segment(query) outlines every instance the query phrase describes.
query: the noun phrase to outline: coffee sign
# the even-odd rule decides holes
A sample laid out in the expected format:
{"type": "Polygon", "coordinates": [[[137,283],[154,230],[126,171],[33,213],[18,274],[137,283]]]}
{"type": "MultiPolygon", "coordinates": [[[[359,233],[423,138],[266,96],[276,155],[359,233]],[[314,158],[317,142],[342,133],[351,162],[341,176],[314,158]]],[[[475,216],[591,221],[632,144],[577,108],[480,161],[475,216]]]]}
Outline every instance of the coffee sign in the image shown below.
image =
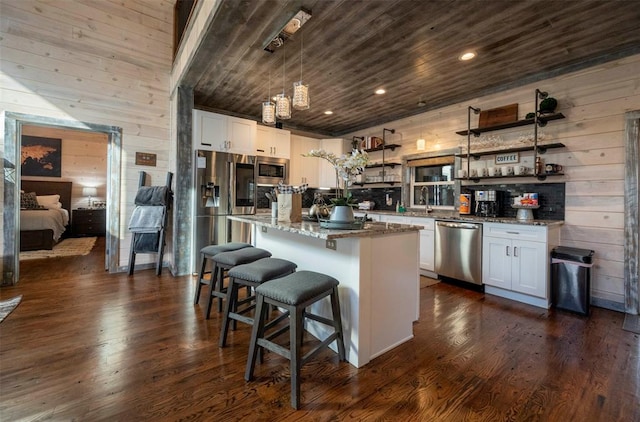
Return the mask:
{"type": "Polygon", "coordinates": [[[520,153],[517,152],[513,153],[497,154],[495,158],[495,163],[499,165],[504,164],[509,164],[518,163],[519,161],[519,154],[520,153]]]}

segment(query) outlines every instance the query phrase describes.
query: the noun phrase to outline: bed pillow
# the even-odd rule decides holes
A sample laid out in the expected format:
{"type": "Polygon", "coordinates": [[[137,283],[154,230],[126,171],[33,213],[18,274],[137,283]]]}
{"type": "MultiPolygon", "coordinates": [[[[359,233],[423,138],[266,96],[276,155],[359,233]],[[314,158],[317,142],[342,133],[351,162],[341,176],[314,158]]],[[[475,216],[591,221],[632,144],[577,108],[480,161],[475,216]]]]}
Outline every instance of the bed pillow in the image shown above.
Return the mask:
{"type": "Polygon", "coordinates": [[[27,210],[34,209],[42,209],[45,207],[40,206],[38,203],[37,198],[35,192],[30,192],[28,193],[21,193],[21,209],[27,210]]]}
{"type": "Polygon", "coordinates": [[[59,202],[60,196],[56,194],[54,195],[46,195],[36,196],[37,201],[40,206],[50,209],[58,209],[62,208],[62,204],[59,202]]]}

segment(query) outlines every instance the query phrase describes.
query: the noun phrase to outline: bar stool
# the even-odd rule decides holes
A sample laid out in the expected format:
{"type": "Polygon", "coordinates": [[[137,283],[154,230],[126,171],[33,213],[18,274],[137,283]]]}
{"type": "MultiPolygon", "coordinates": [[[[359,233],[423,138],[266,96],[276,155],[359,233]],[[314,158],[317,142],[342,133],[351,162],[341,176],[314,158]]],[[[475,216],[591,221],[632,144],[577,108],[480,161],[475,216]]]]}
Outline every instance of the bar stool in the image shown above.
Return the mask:
{"type": "Polygon", "coordinates": [[[271,252],[259,248],[251,247],[216,254],[212,258],[214,265],[212,272],[214,281],[210,283],[210,290],[205,315],[206,319],[210,319],[210,313],[214,297],[219,298],[218,311],[222,312],[222,299],[226,299],[226,288],[223,287],[224,273],[235,266],[250,263],[263,258],[271,257],[271,252]]]}
{"type": "MultiPolygon", "coordinates": [[[[202,286],[207,285],[214,279],[214,274],[213,270],[208,272],[205,270],[209,259],[211,259],[219,253],[237,250],[249,247],[253,247],[251,244],[239,242],[229,242],[231,243],[216,245],[211,245],[203,247],[200,251],[201,259],[201,267],[194,297],[194,304],[198,304],[201,292],[202,286]],[[205,274],[210,274],[210,279],[208,280],[204,279],[205,274]]],[[[212,264],[214,268],[216,267],[212,264]]]]}
{"type": "Polygon", "coordinates": [[[229,325],[232,321],[232,330],[236,329],[236,320],[253,326],[255,318],[245,315],[255,308],[255,295],[251,295],[241,300],[238,297],[238,293],[241,287],[253,288],[257,287],[263,283],[294,273],[297,267],[295,263],[283,259],[275,258],[263,258],[248,264],[240,265],[234,267],[228,271],[229,283],[227,289],[227,296],[224,310],[219,343],[220,347],[225,347],[229,325]],[[240,309],[239,306],[247,305],[240,309]]]}
{"type": "Polygon", "coordinates": [[[341,361],[345,361],[345,352],[337,286],[339,282],[330,276],[310,271],[299,271],[290,275],[267,282],[256,287],[256,321],[253,326],[245,377],[246,381],[252,381],[258,350],[267,349],[290,360],[291,386],[291,404],[294,409],[299,409],[300,391],[300,372],[302,365],[335,340],[337,341],[338,355],[341,361]],[[304,317],[333,327],[334,332],[319,344],[303,356],[302,351],[304,324],[304,317]],[[266,331],[274,326],[274,321],[266,322],[268,304],[286,309],[289,314],[290,349],[287,349],[270,341],[286,331],[287,326],[276,330],[267,335],[266,331]],[[332,320],[306,312],[305,308],[327,296],[331,296],[332,320]]]}

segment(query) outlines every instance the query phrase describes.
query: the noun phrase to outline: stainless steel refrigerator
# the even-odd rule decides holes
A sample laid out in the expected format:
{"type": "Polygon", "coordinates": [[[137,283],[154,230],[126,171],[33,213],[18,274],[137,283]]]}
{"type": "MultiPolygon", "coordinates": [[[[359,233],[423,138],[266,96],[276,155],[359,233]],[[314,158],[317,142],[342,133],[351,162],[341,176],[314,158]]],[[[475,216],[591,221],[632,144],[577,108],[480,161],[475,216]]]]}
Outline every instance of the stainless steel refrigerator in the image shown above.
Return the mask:
{"type": "Polygon", "coordinates": [[[251,225],[234,221],[228,220],[227,215],[246,215],[255,214],[256,204],[256,156],[251,156],[210,151],[197,150],[195,160],[195,231],[194,235],[195,243],[193,269],[199,272],[199,252],[202,247],[213,244],[222,244],[234,241],[251,243],[251,225]]]}

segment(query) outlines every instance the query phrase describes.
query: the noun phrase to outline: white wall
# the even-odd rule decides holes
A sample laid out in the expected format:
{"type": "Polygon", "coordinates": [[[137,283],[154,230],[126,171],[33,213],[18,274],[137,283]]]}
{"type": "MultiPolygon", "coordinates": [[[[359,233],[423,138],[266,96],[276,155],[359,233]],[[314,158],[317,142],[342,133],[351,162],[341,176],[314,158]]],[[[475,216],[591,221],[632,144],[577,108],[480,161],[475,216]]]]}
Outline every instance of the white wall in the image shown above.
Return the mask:
{"type": "MultiPolygon", "coordinates": [[[[138,171],[143,170],[150,174],[152,184],[164,184],[166,173],[170,167],[170,132],[169,91],[172,60],[173,0],[102,0],[97,2],[17,0],[0,0],[0,7],[0,109],[14,112],[118,127],[122,128],[122,166],[120,248],[120,265],[127,265],[130,240],[127,224],[133,209],[133,199],[137,189],[138,171]],[[157,167],[135,166],[135,151],[157,153],[157,167]]],[[[141,264],[154,261],[154,256],[144,253],[135,261],[141,264]]]]}
{"type": "MultiPolygon", "coordinates": [[[[546,91],[560,102],[557,111],[565,115],[567,119],[550,122],[542,131],[547,141],[564,143],[566,148],[550,150],[543,157],[544,162],[564,165],[565,177],[548,178],[546,182],[566,182],[565,223],[561,232],[561,244],[595,250],[595,264],[592,274],[592,295],[601,305],[608,306],[607,301],[615,307],[624,303],[623,255],[624,239],[624,147],[625,111],[640,110],[640,54],[580,71],[443,108],[347,135],[348,140],[354,135],[382,136],[382,127],[396,129],[396,135],[387,135],[387,142],[402,144],[402,148],[388,154],[388,158],[399,158],[405,155],[421,152],[416,150],[416,141],[421,135],[427,140],[427,151],[436,151],[466,145],[466,137],[454,132],[467,129],[467,106],[490,109],[518,102],[520,119],[533,110],[536,88],[546,91]]],[[[506,146],[516,141],[520,135],[532,132],[532,125],[486,134],[499,136],[506,146]]],[[[516,182],[533,183],[538,181],[533,179],[511,179],[516,182]]],[[[532,156],[523,153],[521,159],[531,164],[532,156]]],[[[472,127],[477,127],[478,116],[472,116],[472,127]]],[[[472,151],[477,140],[472,138],[472,151]]],[[[482,161],[473,165],[488,165],[482,161]]]]}

